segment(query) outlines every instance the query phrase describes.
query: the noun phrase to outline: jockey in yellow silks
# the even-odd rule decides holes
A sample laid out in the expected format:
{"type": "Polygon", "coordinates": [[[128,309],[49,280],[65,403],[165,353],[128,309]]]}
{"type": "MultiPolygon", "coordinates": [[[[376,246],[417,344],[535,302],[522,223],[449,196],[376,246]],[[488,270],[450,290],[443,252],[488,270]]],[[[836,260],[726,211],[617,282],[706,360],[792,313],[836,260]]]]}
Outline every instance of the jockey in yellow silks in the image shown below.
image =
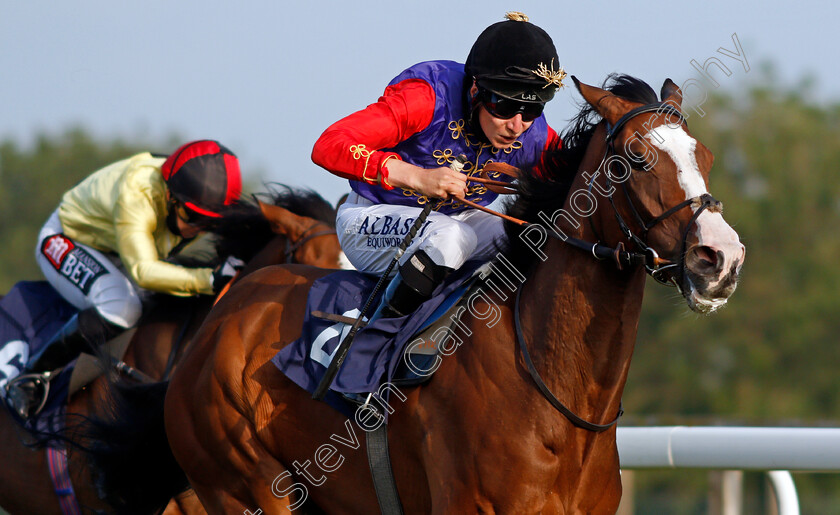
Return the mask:
{"type": "MultiPolygon", "coordinates": [[[[241,263],[233,257],[217,268],[190,268],[167,262],[166,258],[222,218],[226,209],[238,202],[241,191],[241,176],[238,159],[231,151],[216,141],[202,140],[186,143],[168,157],[157,157],[145,152],[111,164],[95,172],[65,194],[59,205],[41,229],[36,248],[36,259],[46,279],[63,298],[80,311],[27,361],[22,376],[42,374],[62,366],[93,344],[104,342],[137,322],[142,312],[141,294],[145,290],[181,296],[212,294],[227,282],[241,263]]],[[[16,405],[28,403],[26,382],[9,383],[9,398],[16,405]]]]}

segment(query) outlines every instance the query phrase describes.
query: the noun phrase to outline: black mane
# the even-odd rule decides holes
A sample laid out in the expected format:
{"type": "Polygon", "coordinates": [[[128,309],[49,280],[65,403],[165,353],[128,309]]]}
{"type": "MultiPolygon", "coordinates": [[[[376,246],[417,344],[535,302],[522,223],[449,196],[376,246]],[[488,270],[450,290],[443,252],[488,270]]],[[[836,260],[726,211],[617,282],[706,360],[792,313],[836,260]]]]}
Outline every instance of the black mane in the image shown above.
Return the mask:
{"type": "MultiPolygon", "coordinates": [[[[282,207],[297,215],[304,216],[327,223],[331,227],[335,227],[335,208],[317,193],[311,189],[294,188],[286,185],[273,183],[267,186],[267,192],[254,195],[252,199],[245,199],[227,210],[221,223],[207,229],[216,236],[215,251],[215,261],[209,264],[213,267],[228,256],[233,255],[247,262],[275,236],[268,221],[264,217],[256,202],[257,198],[266,203],[282,207]]],[[[182,262],[186,266],[209,266],[206,262],[182,262]]]]}
{"type": "MultiPolygon", "coordinates": [[[[548,216],[561,207],[564,202],[597,125],[602,120],[594,108],[584,101],[580,110],[560,136],[562,143],[560,148],[550,148],[544,155],[543,178],[533,173],[526,173],[519,179],[517,187],[518,193],[516,200],[507,205],[507,211],[511,216],[530,222],[539,222],[536,214],[543,212],[548,216]]],[[[629,75],[611,74],[605,80],[601,87],[620,97],[633,102],[644,104],[658,102],[656,92],[645,82],[629,75]]],[[[527,270],[532,264],[537,255],[518,238],[523,228],[510,222],[505,222],[505,230],[507,237],[507,245],[503,252],[519,270],[527,270]]]]}
{"type": "Polygon", "coordinates": [[[269,203],[285,208],[295,214],[321,221],[335,229],[336,208],[312,189],[294,188],[278,183],[273,183],[268,186],[268,192],[257,195],[261,197],[268,197],[269,203]]]}

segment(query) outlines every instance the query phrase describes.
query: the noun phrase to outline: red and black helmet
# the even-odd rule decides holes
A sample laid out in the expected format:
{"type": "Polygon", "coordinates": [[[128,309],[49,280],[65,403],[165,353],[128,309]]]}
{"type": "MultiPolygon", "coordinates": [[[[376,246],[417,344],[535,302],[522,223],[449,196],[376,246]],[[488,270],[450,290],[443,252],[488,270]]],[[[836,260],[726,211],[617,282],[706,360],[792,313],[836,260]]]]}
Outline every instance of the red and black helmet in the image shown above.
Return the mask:
{"type": "Polygon", "coordinates": [[[172,196],[187,208],[205,217],[219,218],[223,209],[237,202],[241,192],[241,173],[238,159],[230,150],[214,140],[199,140],[184,144],[168,157],[162,166],[161,172],[172,196]]]}

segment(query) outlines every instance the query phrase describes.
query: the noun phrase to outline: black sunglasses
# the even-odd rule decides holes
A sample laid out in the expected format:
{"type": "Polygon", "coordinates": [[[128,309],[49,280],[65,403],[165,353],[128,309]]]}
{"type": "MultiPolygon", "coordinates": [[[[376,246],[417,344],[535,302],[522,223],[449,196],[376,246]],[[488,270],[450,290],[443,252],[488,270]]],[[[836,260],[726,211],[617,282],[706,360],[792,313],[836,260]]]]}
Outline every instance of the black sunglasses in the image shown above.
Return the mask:
{"type": "Polygon", "coordinates": [[[530,122],[536,119],[542,114],[545,103],[535,103],[521,102],[500,96],[490,91],[485,90],[482,95],[483,100],[483,104],[489,114],[500,119],[508,119],[512,118],[518,114],[521,114],[523,122],[530,122]]]}
{"type": "Polygon", "coordinates": [[[198,227],[204,227],[212,225],[214,221],[212,218],[198,213],[190,209],[180,202],[174,199],[170,199],[169,204],[169,210],[174,212],[177,217],[187,224],[198,227]]]}

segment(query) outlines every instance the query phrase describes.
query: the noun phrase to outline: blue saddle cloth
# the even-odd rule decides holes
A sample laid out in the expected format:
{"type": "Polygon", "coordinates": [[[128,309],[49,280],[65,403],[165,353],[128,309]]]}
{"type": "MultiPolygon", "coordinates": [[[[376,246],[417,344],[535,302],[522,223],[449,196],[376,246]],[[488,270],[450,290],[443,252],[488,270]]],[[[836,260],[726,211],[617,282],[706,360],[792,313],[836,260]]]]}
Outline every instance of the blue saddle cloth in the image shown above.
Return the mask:
{"type": "Polygon", "coordinates": [[[0,301],[0,346],[10,341],[19,340],[29,343],[30,356],[39,351],[42,345],[64,325],[77,310],[63,299],[46,281],[23,281],[14,285],[10,291],[0,301]]]}
{"type": "MultiPolygon", "coordinates": [[[[30,356],[36,354],[59,329],[76,313],[77,309],[67,302],[45,281],[22,281],[13,286],[9,293],[0,300],[0,350],[11,341],[21,341],[28,344],[30,356]]],[[[61,422],[66,401],[71,367],[67,367],[64,371],[50,382],[50,392],[47,403],[43,411],[25,424],[28,429],[45,431],[54,430],[61,422]]],[[[3,365],[21,370],[25,363],[8,363],[3,365]]],[[[5,374],[4,367],[0,366],[0,374],[5,374]]]]}
{"type": "MultiPolygon", "coordinates": [[[[310,393],[316,389],[340,342],[349,331],[350,325],[315,317],[312,313],[316,311],[356,318],[379,278],[353,271],[339,271],[316,280],[309,291],[303,329],[299,338],[278,352],[272,361],[287,377],[310,393]]],[[[465,283],[482,264],[481,262],[468,262],[449,277],[444,285],[440,286],[433,297],[424,303],[411,315],[401,318],[381,319],[363,328],[357,333],[347,356],[332,385],[333,392],[361,393],[376,391],[382,383],[392,381],[401,362],[403,352],[413,336],[423,329],[429,319],[440,314],[439,310],[449,297],[465,283]]],[[[334,400],[338,397],[331,392],[325,400],[338,409],[346,413],[334,400]]],[[[368,315],[374,311],[380,299],[375,299],[368,315]]]]}

